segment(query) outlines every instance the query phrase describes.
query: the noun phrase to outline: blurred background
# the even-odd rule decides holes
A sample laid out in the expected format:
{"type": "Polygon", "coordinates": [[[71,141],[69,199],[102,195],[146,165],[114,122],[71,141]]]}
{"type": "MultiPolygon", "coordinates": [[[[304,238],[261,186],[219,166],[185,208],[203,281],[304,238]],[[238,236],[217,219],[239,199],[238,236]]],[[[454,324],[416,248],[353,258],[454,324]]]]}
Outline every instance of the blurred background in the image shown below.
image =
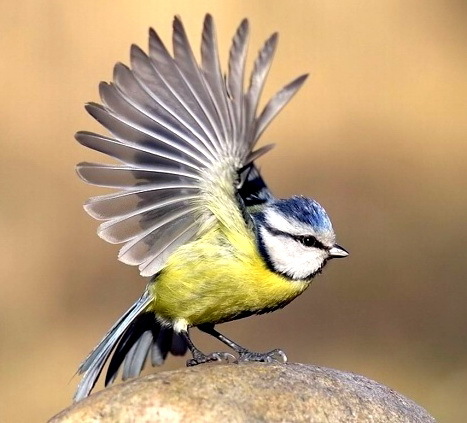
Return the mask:
{"type": "MultiPolygon", "coordinates": [[[[43,421],[69,405],[79,378],[73,376],[79,363],[113,323],[141,293],[145,283],[136,270],[116,261],[117,246],[108,245],[95,235],[97,224],[80,207],[88,197],[103,191],[80,182],[73,171],[76,162],[101,160],[98,154],[79,146],[72,137],[78,129],[102,131],[82,107],[86,101],[98,101],[97,82],[111,79],[114,62],[128,63],[131,42],[146,48],[148,27],[154,26],[169,46],[173,14],[180,14],[197,51],[203,16],[208,11],[215,16],[223,64],[227,57],[231,37],[243,16],[251,20],[250,63],[267,36],[279,30],[280,42],[265,94],[269,95],[302,72],[310,72],[312,77],[265,134],[261,142],[278,144],[260,163],[269,185],[280,198],[300,193],[317,199],[331,215],[340,243],[352,253],[346,260],[332,262],[304,295],[280,312],[223,325],[223,332],[255,350],[283,347],[291,361],[311,363],[359,373],[400,391],[444,422],[461,422],[467,413],[467,262],[466,258],[467,158],[466,3],[460,0],[390,1],[214,1],[28,0],[2,3],[0,7],[0,99],[0,276],[0,422],[43,421]]],[[[206,351],[220,347],[205,336],[196,334],[195,338],[206,351]]],[[[184,366],[184,359],[170,359],[165,369],[184,366]]]]}

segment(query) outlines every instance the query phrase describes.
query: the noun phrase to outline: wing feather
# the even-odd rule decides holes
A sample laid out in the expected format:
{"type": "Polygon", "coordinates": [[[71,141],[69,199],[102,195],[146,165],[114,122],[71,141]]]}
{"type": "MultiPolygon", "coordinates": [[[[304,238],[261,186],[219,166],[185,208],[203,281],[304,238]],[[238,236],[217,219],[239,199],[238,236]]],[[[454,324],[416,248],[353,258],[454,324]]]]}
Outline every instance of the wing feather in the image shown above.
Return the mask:
{"type": "Polygon", "coordinates": [[[173,41],[174,59],[177,66],[187,85],[202,108],[204,113],[216,135],[218,151],[224,151],[222,146],[230,138],[226,128],[225,117],[224,111],[219,109],[216,99],[209,90],[205,80],[195,59],[183,25],[179,18],[175,17],[173,25],[173,41]]]}
{"type": "Polygon", "coordinates": [[[195,214],[197,208],[194,206],[182,211],[176,211],[164,217],[164,219],[160,220],[155,223],[147,222],[148,227],[131,240],[126,243],[119,253],[119,259],[127,264],[138,265],[148,260],[150,251],[154,250],[158,251],[164,248],[158,248],[159,244],[164,246],[170,244],[173,240],[166,241],[171,237],[176,238],[178,233],[183,232],[194,223],[197,221],[195,214]]]}
{"type": "Polygon", "coordinates": [[[174,199],[183,195],[191,195],[197,198],[198,189],[192,186],[186,186],[182,188],[180,185],[152,185],[136,190],[130,191],[126,190],[115,194],[111,194],[95,197],[91,197],[85,205],[86,211],[98,220],[105,220],[112,219],[127,215],[134,210],[143,210],[149,204],[160,203],[170,199],[174,199]]]}
{"type": "Polygon", "coordinates": [[[163,139],[162,134],[154,134],[151,130],[140,127],[134,122],[130,124],[126,119],[97,104],[90,103],[86,106],[89,113],[115,136],[117,140],[123,143],[130,143],[145,147],[148,152],[154,151],[166,157],[171,157],[177,160],[181,159],[186,163],[190,163],[196,166],[205,167],[207,162],[203,162],[201,157],[192,153],[179,143],[172,142],[167,138],[163,139]]]}
{"type": "Polygon", "coordinates": [[[253,71],[251,75],[249,88],[246,94],[245,103],[246,124],[248,132],[247,135],[247,142],[253,143],[254,141],[252,132],[256,113],[259,102],[269,70],[272,64],[273,57],[276,50],[278,38],[278,34],[274,33],[267,40],[259,52],[254,64],[253,71]]]}
{"type": "MultiPolygon", "coordinates": [[[[208,14],[203,25],[200,64],[196,60],[181,19],[176,16],[173,23],[173,56],[167,49],[156,32],[151,29],[149,33],[149,54],[133,44],[130,53],[131,68],[119,63],[114,66],[113,83],[100,83],[99,90],[103,105],[88,103],[86,110],[111,133],[111,137],[83,131],[76,134],[76,139],[83,145],[121,161],[116,165],[85,163],[78,164],[77,172],[84,181],[96,185],[116,189],[117,192],[90,198],[85,205],[85,211],[102,222],[97,233],[108,242],[124,244],[119,253],[120,261],[139,266],[142,276],[152,276],[161,270],[175,250],[199,236],[202,229],[219,221],[228,221],[217,204],[227,204],[232,218],[231,204],[238,207],[236,218],[244,220],[245,212],[240,208],[261,206],[273,198],[253,162],[273,146],[268,146],[252,151],[254,145],[270,122],[293,96],[305,80],[305,76],[299,77],[280,91],[268,102],[258,117],[257,110],[277,44],[277,34],[273,34],[263,45],[254,63],[248,90],[244,90],[245,68],[249,30],[248,20],[243,20],[235,33],[229,53],[228,72],[224,78],[220,65],[214,21],[208,14]],[[239,201],[231,197],[234,185],[237,189],[239,201]]],[[[141,337],[125,363],[123,373],[130,376],[139,372],[152,346],[165,341],[161,335],[151,344],[147,335],[141,337]]],[[[107,359],[110,352],[106,351],[95,360],[107,359]]],[[[101,372],[100,362],[90,371],[101,372]]],[[[153,360],[160,360],[152,349],[153,360]]],[[[122,361],[114,362],[117,371],[122,361]]],[[[90,386],[84,386],[80,392],[86,392],[90,386]]]]}
{"type": "Polygon", "coordinates": [[[146,86],[140,83],[136,78],[134,74],[129,68],[122,64],[117,64],[114,69],[114,82],[116,87],[124,98],[144,113],[146,113],[159,123],[175,133],[189,143],[195,148],[199,149],[202,154],[208,157],[213,161],[215,156],[202,129],[189,113],[176,103],[169,94],[164,91],[157,96],[146,86]]]}
{"type": "Polygon", "coordinates": [[[248,20],[244,19],[239,26],[233,39],[229,55],[228,71],[226,83],[230,99],[230,105],[233,111],[234,119],[235,123],[233,127],[234,131],[233,136],[233,140],[239,141],[244,139],[245,120],[244,101],[244,78],[248,44],[249,28],[248,20]]]}
{"type": "Polygon", "coordinates": [[[187,218],[185,221],[176,228],[167,225],[158,234],[164,241],[157,244],[153,242],[146,254],[147,259],[140,264],[139,268],[142,276],[151,276],[158,272],[162,268],[166,261],[179,245],[182,245],[194,239],[198,232],[199,228],[198,222],[195,220],[191,224],[187,218]]]}
{"type": "Polygon", "coordinates": [[[76,134],[76,138],[82,145],[108,155],[130,165],[143,165],[149,168],[156,166],[177,166],[182,168],[186,167],[195,170],[199,172],[201,168],[192,163],[185,161],[185,158],[178,157],[155,148],[149,149],[145,146],[142,146],[128,142],[124,143],[111,138],[88,132],[83,131],[76,134]]]}
{"type": "Polygon", "coordinates": [[[211,15],[207,14],[205,18],[203,28],[201,50],[201,68],[207,85],[210,92],[218,113],[218,117],[222,125],[224,133],[224,146],[223,151],[226,151],[226,147],[232,144],[233,129],[232,128],[233,124],[227,102],[227,94],[225,84],[222,75],[217,47],[217,40],[214,23],[211,15]]]}
{"type": "MultiPolygon", "coordinates": [[[[149,52],[150,63],[154,71],[152,75],[154,78],[154,73],[158,74],[161,79],[176,101],[185,109],[204,131],[214,151],[220,152],[220,142],[216,138],[215,131],[210,122],[206,117],[206,112],[196,98],[184,79],[174,60],[168,52],[155,31],[150,31],[150,54],[149,52]]],[[[145,78],[144,83],[150,88],[158,88],[154,84],[152,78],[145,78]]],[[[136,61],[133,66],[133,71],[138,71],[138,64],[136,61]]],[[[141,52],[141,57],[147,57],[141,52]]],[[[156,89],[153,93],[159,94],[156,89]]]]}
{"type": "Polygon", "coordinates": [[[193,173],[175,168],[163,167],[157,169],[140,167],[136,167],[87,163],[84,162],[77,165],[77,171],[79,175],[85,182],[99,186],[124,190],[132,190],[136,184],[158,182],[163,184],[172,183],[195,184],[199,182],[200,177],[193,173]]]}
{"type": "Polygon", "coordinates": [[[191,206],[191,201],[197,197],[195,196],[186,195],[154,204],[144,207],[140,207],[134,211],[125,215],[105,222],[100,225],[98,231],[99,236],[110,243],[122,243],[130,240],[137,236],[141,230],[141,221],[158,221],[185,210],[191,206]]]}
{"type": "Polygon", "coordinates": [[[127,101],[112,84],[102,83],[99,85],[101,98],[108,113],[113,116],[121,117],[121,122],[139,131],[144,137],[147,136],[151,139],[155,138],[157,143],[161,143],[176,150],[180,151],[193,159],[197,162],[201,162],[203,166],[209,166],[212,160],[207,152],[198,145],[191,142],[181,134],[179,132],[157,122],[157,118],[144,113],[127,101]]]}
{"type": "Polygon", "coordinates": [[[274,118],[290,100],[301,87],[307,78],[307,73],[297,78],[287,85],[272,97],[256,120],[255,128],[254,141],[258,140],[261,135],[274,118]]]}

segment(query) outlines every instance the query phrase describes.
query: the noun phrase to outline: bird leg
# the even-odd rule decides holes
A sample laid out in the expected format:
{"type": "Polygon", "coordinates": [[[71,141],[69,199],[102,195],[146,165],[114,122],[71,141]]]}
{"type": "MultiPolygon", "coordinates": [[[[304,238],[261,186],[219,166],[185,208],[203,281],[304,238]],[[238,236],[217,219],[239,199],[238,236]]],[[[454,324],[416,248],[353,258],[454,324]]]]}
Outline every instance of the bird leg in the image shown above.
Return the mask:
{"type": "Polygon", "coordinates": [[[279,349],[275,349],[271,351],[264,353],[259,353],[250,351],[231,340],[214,329],[214,325],[208,324],[204,324],[197,327],[204,332],[211,335],[231,348],[239,355],[238,361],[274,362],[278,362],[287,363],[287,356],[283,351],[279,349]]]}
{"type": "Polygon", "coordinates": [[[232,354],[224,352],[215,352],[207,355],[202,352],[197,348],[195,346],[191,340],[188,331],[183,331],[179,334],[184,338],[193,357],[191,360],[187,360],[186,364],[188,367],[193,366],[200,364],[217,361],[218,362],[224,361],[228,362],[237,360],[232,354]]]}

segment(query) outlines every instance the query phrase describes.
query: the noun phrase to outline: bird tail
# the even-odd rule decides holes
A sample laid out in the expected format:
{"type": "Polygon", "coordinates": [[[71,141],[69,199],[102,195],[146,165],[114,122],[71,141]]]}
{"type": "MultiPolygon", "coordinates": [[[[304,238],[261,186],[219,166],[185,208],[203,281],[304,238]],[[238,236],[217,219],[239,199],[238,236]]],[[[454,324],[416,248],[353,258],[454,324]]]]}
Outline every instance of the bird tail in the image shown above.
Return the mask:
{"type": "Polygon", "coordinates": [[[105,382],[106,386],[114,382],[123,363],[122,380],[138,376],[141,372],[148,357],[151,357],[152,366],[162,365],[169,352],[175,355],[184,355],[187,350],[187,345],[184,339],[174,332],[172,327],[163,327],[152,311],[147,309],[152,299],[147,290],[114,325],[80,365],[77,373],[83,375],[74,397],[75,403],[89,395],[109,358],[112,355],[107,371],[105,382]]]}

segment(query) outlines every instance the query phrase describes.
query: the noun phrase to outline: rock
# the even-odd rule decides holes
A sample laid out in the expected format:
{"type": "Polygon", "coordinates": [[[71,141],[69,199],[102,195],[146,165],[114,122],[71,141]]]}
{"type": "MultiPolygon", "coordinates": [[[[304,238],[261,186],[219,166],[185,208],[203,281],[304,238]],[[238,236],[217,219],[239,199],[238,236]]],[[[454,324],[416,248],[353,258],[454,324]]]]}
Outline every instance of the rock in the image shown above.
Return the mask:
{"type": "Polygon", "coordinates": [[[423,408],[391,389],[359,375],[311,365],[297,364],[243,363],[203,365],[154,374],[107,388],[69,407],[51,419],[48,423],[107,422],[204,422],[306,422],[317,423],[386,422],[427,423],[436,421],[423,408]]]}

